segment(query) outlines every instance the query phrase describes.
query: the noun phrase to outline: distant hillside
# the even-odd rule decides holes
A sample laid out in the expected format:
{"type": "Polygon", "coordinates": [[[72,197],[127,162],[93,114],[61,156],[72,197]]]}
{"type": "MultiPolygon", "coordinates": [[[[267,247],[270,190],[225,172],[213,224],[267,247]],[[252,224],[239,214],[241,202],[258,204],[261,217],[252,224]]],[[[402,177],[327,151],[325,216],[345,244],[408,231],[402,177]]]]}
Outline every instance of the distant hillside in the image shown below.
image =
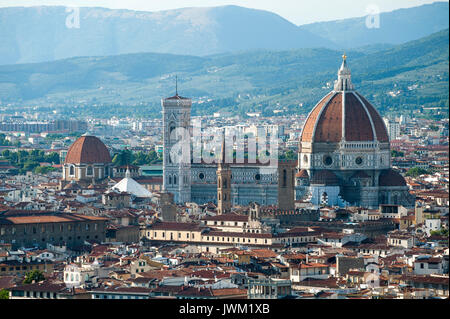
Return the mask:
{"type": "Polygon", "coordinates": [[[411,8],[397,10],[380,14],[379,28],[368,28],[366,25],[366,17],[340,20],[327,22],[315,23],[301,26],[300,28],[335,43],[340,48],[352,48],[380,43],[387,44],[399,44],[418,39],[447,28],[449,27],[449,2],[436,2],[434,3],[411,8]]]}
{"type": "Polygon", "coordinates": [[[144,12],[85,7],[80,8],[79,28],[67,28],[66,20],[72,13],[66,11],[65,7],[46,7],[22,7],[0,8],[0,39],[3,43],[0,47],[0,64],[39,62],[78,56],[99,56],[146,52],[184,54],[200,56],[241,50],[262,49],[277,49],[281,50],[312,47],[333,46],[329,42],[298,27],[274,13],[234,6],[206,8],[188,8],[158,12],[144,12]]]}
{"type": "MultiPolygon", "coordinates": [[[[43,63],[0,66],[0,108],[16,111],[28,106],[36,106],[50,110],[57,109],[69,116],[85,116],[138,115],[149,117],[160,117],[160,99],[174,94],[175,74],[179,77],[180,94],[194,98],[193,114],[210,114],[223,109],[243,116],[248,111],[259,111],[266,115],[273,115],[273,110],[285,110],[280,114],[307,113],[321,97],[331,89],[341,62],[342,52],[325,49],[301,49],[284,51],[272,51],[262,50],[202,57],[183,56],[152,53],[133,54],[105,57],[81,57],[43,63]]],[[[368,54],[358,51],[347,51],[349,64],[357,90],[374,103],[381,112],[417,112],[424,106],[442,106],[448,110],[449,69],[449,31],[447,29],[427,37],[373,53],[368,54]]]]}
{"type": "Polygon", "coordinates": [[[380,29],[367,29],[364,18],[359,18],[297,26],[274,13],[235,6],[228,6],[205,8],[187,8],[157,12],[143,12],[127,10],[114,10],[102,8],[83,7],[79,9],[79,29],[72,20],[73,12],[67,12],[65,7],[57,6],[23,7],[0,8],[0,65],[5,64],[44,62],[79,56],[106,56],[147,52],[199,56],[239,52],[258,49],[273,50],[285,50],[305,48],[322,48],[337,49],[362,47],[372,52],[381,49],[386,45],[399,44],[426,36],[446,28],[449,26],[448,3],[434,3],[434,4],[382,13],[380,29]]]}

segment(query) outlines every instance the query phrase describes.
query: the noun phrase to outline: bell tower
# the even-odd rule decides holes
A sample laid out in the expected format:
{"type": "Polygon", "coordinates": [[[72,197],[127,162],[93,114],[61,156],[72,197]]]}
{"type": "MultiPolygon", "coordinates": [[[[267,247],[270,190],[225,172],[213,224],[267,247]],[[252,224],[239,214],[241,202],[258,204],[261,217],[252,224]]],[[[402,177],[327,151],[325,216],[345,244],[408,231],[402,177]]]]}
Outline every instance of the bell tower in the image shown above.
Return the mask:
{"type": "Polygon", "coordinates": [[[178,83],[176,83],[176,94],[168,98],[162,99],[163,119],[163,191],[169,192],[173,194],[175,203],[183,204],[191,201],[191,163],[190,130],[190,121],[192,100],[178,95],[178,83]]]}
{"type": "Polygon", "coordinates": [[[225,130],[224,128],[222,143],[220,158],[218,165],[217,176],[217,201],[218,205],[217,208],[218,216],[231,211],[231,169],[228,163],[226,163],[225,156],[225,130]]]}

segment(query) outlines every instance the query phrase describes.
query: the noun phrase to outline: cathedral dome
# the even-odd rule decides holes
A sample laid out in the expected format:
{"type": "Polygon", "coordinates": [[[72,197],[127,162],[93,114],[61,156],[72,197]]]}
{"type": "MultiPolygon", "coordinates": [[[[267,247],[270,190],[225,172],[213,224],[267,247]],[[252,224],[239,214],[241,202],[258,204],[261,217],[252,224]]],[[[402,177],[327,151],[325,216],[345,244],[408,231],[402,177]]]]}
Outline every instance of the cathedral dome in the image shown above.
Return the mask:
{"type": "Polygon", "coordinates": [[[380,175],[379,180],[379,186],[405,186],[407,185],[405,180],[403,176],[399,173],[392,169],[391,169],[383,171],[380,175]]]}
{"type": "Polygon", "coordinates": [[[90,164],[99,163],[106,164],[111,163],[111,159],[110,154],[104,143],[100,141],[97,137],[91,136],[81,136],[71,145],[66,156],[65,160],[65,164],[90,164]]]}
{"type": "Polygon", "coordinates": [[[321,99],[309,114],[304,126],[301,138],[301,142],[338,143],[344,140],[348,142],[374,142],[389,143],[389,137],[385,125],[381,117],[375,108],[361,95],[355,91],[351,79],[351,74],[346,63],[345,55],[343,62],[338,74],[338,79],[335,84],[334,90],[321,99]]]}

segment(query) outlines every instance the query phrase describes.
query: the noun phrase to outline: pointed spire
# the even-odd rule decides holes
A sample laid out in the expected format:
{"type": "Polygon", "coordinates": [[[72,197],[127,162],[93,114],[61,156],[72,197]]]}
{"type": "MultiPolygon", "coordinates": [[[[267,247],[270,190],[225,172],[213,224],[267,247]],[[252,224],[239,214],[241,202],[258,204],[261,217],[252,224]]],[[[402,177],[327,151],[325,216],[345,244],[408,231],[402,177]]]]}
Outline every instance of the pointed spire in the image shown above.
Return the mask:
{"type": "Polygon", "coordinates": [[[343,59],[341,67],[339,71],[348,70],[347,61],[346,63],[347,57],[345,53],[342,56],[343,59]]]}
{"type": "Polygon", "coordinates": [[[226,163],[225,158],[225,127],[222,132],[222,140],[221,151],[219,163],[220,164],[222,165],[226,163]]]}
{"type": "Polygon", "coordinates": [[[127,166],[127,169],[125,174],[125,178],[131,178],[131,175],[128,164],[127,166]]]}
{"type": "Polygon", "coordinates": [[[344,53],[342,57],[343,60],[340,68],[338,72],[338,79],[335,83],[334,90],[337,91],[350,91],[354,90],[354,87],[351,81],[351,72],[346,62],[347,58],[346,54],[344,53]]]}

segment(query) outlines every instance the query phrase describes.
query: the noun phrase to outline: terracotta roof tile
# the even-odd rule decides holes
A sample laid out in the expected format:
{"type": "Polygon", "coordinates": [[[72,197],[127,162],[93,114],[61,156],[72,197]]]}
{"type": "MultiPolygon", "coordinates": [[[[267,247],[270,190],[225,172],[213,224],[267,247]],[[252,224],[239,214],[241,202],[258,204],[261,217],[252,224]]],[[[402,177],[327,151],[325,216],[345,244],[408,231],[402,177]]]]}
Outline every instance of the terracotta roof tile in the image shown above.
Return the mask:
{"type": "Polygon", "coordinates": [[[88,164],[99,163],[111,163],[111,158],[108,150],[104,144],[97,137],[91,136],[82,136],[75,141],[70,147],[67,154],[65,159],[65,163],[76,164],[84,163],[88,164]]]}

